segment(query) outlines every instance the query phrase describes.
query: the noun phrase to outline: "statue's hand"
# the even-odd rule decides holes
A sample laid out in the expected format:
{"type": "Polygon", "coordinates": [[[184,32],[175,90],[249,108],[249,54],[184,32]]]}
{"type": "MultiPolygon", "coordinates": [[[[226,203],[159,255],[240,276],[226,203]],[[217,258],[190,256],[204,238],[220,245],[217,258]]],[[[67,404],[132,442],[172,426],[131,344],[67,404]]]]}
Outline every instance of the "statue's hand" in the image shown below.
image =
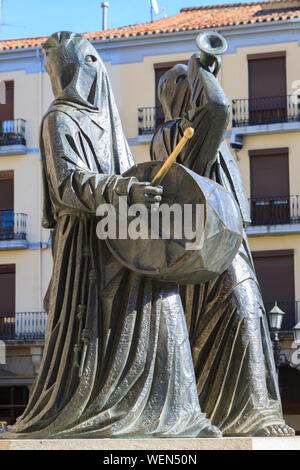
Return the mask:
{"type": "Polygon", "coordinates": [[[208,62],[207,61],[202,62],[202,59],[206,60],[209,57],[207,56],[203,58],[200,53],[194,53],[191,57],[189,61],[189,75],[194,75],[199,68],[201,68],[211,73],[216,76],[217,76],[218,73],[220,69],[222,60],[220,56],[216,55],[217,56],[209,56],[210,58],[208,62]]]}
{"type": "Polygon", "coordinates": [[[153,204],[158,207],[162,199],[163,188],[160,186],[153,186],[148,182],[136,182],[138,183],[133,183],[130,189],[129,196],[129,204],[143,204],[149,208],[153,205],[153,204]]]}
{"type": "Polygon", "coordinates": [[[222,61],[222,60],[221,56],[216,55],[215,58],[214,64],[214,68],[213,68],[212,72],[216,77],[221,67],[222,61]]]}

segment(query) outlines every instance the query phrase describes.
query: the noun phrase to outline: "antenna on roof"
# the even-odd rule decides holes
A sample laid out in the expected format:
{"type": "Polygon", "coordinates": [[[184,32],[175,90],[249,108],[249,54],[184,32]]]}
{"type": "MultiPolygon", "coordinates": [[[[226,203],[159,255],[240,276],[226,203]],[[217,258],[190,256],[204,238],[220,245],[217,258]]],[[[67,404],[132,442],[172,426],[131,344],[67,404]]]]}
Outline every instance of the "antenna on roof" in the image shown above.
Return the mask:
{"type": "Polygon", "coordinates": [[[0,26],[2,26],[3,22],[3,0],[0,0],[0,26]]]}
{"type": "Polygon", "coordinates": [[[101,3],[102,13],[102,29],[103,31],[107,29],[107,12],[109,5],[109,3],[107,2],[103,2],[101,3]]]}
{"type": "Polygon", "coordinates": [[[0,0],[0,31],[1,31],[3,26],[7,26],[18,27],[24,28],[26,26],[20,25],[8,24],[4,22],[4,0],[0,0]]]}
{"type": "Polygon", "coordinates": [[[157,0],[150,0],[150,8],[151,20],[152,23],[153,19],[153,14],[158,15],[159,11],[159,6],[158,8],[157,0]]]}

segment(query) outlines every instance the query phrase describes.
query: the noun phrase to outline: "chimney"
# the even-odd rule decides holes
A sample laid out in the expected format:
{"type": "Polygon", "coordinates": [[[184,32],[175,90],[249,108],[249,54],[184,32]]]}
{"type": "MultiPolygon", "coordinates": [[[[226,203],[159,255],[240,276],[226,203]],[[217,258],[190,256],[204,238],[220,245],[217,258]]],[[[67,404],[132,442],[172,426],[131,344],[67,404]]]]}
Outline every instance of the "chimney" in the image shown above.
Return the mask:
{"type": "Polygon", "coordinates": [[[102,2],[101,5],[103,11],[102,12],[102,30],[106,30],[107,28],[107,10],[109,6],[109,3],[107,2],[102,2]]]}

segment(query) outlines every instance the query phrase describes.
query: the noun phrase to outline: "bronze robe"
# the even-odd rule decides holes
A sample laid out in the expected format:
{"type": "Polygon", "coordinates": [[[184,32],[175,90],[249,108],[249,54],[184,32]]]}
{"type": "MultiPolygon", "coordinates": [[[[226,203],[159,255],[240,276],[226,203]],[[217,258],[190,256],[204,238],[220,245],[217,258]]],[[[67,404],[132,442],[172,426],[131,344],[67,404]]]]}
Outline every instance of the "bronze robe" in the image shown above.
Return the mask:
{"type": "MultiPolygon", "coordinates": [[[[213,424],[221,429],[224,435],[251,435],[267,425],[284,424],[271,342],[263,303],[255,272],[246,234],[243,243],[231,266],[217,279],[199,285],[181,286],[181,293],[189,332],[201,408],[211,420],[213,424]]],[[[191,97],[187,112],[183,110],[182,117],[173,116],[175,120],[168,120],[157,129],[151,144],[151,158],[155,160],[165,160],[182,136],[185,128],[191,126],[195,129],[195,134],[176,160],[201,175],[213,179],[233,193],[240,207],[245,224],[250,221],[247,197],[238,167],[230,152],[224,139],[229,115],[229,103],[218,81],[212,73],[201,68],[189,67],[189,90],[187,86],[187,79],[180,81],[183,77],[182,65],[170,71],[169,87],[176,87],[175,92],[160,96],[169,119],[174,110],[181,110],[180,100],[184,100],[188,93],[191,97]],[[169,102],[169,95],[174,101],[169,102]]]]}
{"type": "MultiPolygon", "coordinates": [[[[140,277],[124,268],[112,257],[105,243],[97,238],[95,212],[98,205],[104,202],[113,204],[117,195],[127,195],[132,179],[109,173],[102,142],[107,131],[95,112],[74,103],[58,102],[52,106],[43,121],[41,133],[41,149],[44,172],[45,196],[44,226],[54,226],[52,243],[53,259],[53,273],[45,301],[45,307],[48,317],[45,347],[40,372],[33,386],[27,408],[15,425],[9,428],[12,437],[39,437],[62,438],[66,437],[155,436],[195,436],[210,423],[200,411],[190,347],[181,299],[176,285],[164,284],[140,277]],[[79,377],[78,356],[80,361],[83,352],[78,341],[82,325],[88,346],[82,376],[79,377]]],[[[119,140],[120,161],[114,160],[114,171],[124,171],[130,164],[130,154],[121,133],[119,140]]]]}

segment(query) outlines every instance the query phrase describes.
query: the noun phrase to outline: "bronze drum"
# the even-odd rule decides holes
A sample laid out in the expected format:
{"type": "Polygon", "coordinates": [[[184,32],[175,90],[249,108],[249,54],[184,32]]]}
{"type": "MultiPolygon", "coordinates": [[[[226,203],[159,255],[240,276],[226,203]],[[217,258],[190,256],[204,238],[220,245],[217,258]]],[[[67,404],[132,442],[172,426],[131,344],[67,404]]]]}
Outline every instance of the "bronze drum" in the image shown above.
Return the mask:
{"type": "MultiPolygon", "coordinates": [[[[188,203],[194,210],[197,204],[201,204],[204,211],[204,221],[202,231],[202,242],[197,248],[187,249],[187,244],[192,243],[190,239],[186,238],[184,229],[181,237],[177,236],[173,219],[170,224],[170,239],[163,238],[166,234],[159,224],[159,239],[150,239],[150,229],[148,231],[149,239],[106,239],[107,245],[115,257],[126,267],[140,274],[152,277],[162,281],[174,282],[182,284],[196,284],[207,281],[220,275],[232,262],[242,242],[243,232],[242,220],[239,208],[233,196],[224,188],[214,181],[200,176],[194,172],[179,164],[174,163],[161,183],[164,191],[162,203],[171,206],[176,203],[183,207],[188,203]]],[[[140,181],[151,181],[161,167],[163,162],[154,161],[138,164],[129,169],[123,176],[135,176],[140,181]]],[[[196,217],[193,217],[193,228],[196,229],[196,217]]],[[[150,227],[150,214],[148,218],[150,227]]]]}

